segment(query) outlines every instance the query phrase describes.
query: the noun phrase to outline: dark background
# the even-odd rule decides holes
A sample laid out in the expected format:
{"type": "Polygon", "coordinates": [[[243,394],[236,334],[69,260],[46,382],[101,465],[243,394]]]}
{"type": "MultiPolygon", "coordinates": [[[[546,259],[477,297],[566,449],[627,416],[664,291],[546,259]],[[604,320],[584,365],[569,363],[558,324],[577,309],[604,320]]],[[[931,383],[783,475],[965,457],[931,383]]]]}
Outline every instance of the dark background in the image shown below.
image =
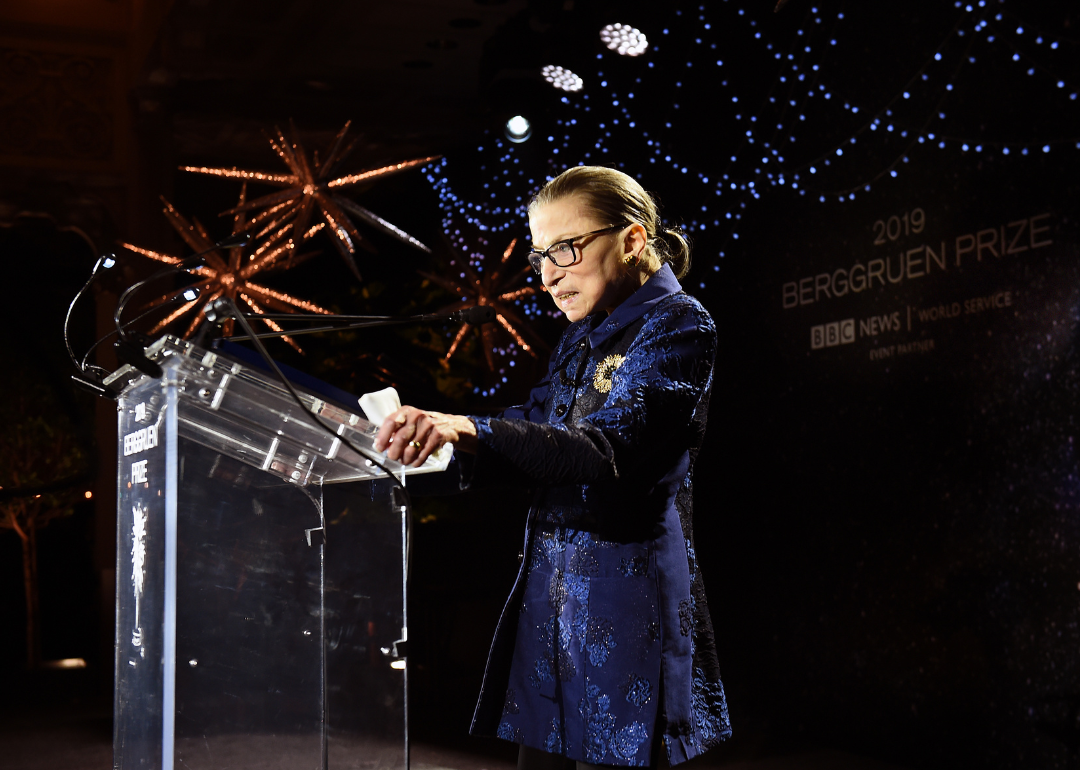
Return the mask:
{"type": "MultiPolygon", "coordinates": [[[[527,229],[519,205],[546,176],[581,161],[617,164],[660,195],[666,218],[692,230],[696,261],[685,286],[713,312],[721,335],[708,436],[696,479],[696,533],[736,733],[711,761],[722,763],[827,747],[912,767],[1073,767],[1080,759],[1080,690],[1077,683],[1078,477],[1075,451],[1076,337],[1080,314],[1076,218],[1080,13],[1068,2],[911,2],[901,6],[791,0],[775,14],[773,2],[674,4],[461,2],[390,8],[367,3],[229,3],[70,3],[61,23],[13,5],[5,51],[26,50],[106,61],[112,97],[93,91],[80,102],[111,127],[108,141],[34,143],[11,116],[26,114],[63,136],[64,110],[2,90],[7,147],[0,189],[0,251],[8,273],[3,358],[8,371],[27,367],[86,448],[93,498],[40,533],[44,659],[84,657],[84,672],[52,672],[50,698],[107,697],[111,674],[112,406],[69,389],[59,319],[96,257],[120,239],[177,254],[187,253],[159,213],[158,194],[223,237],[238,185],[172,170],[181,163],[280,169],[261,132],[294,120],[307,147],[323,147],[348,118],[363,138],[348,171],[438,153],[445,162],[381,181],[355,199],[433,247],[430,257],[372,233],[379,254],[358,257],[363,279],[356,282],[328,240],[314,240],[322,255],[276,278],[279,288],[345,312],[421,313],[454,301],[417,272],[450,273],[448,259],[467,250],[490,262],[527,229]],[[888,256],[894,271],[902,251],[955,238],[1045,213],[1051,244],[872,289],[785,310],[783,284],[888,256]],[[950,304],[1009,290],[1012,305],[812,349],[811,326],[950,304]],[[641,27],[655,47],[636,60],[602,53],[595,30],[614,20],[641,27]],[[875,222],[920,208],[925,229],[875,246],[875,222]],[[549,62],[581,73],[587,88],[565,99],[536,75],[549,62]],[[533,138],[513,147],[502,136],[502,122],[517,111],[535,121],[533,138]],[[924,346],[879,358],[883,349],[915,342],[924,346]]],[[[523,492],[486,492],[417,501],[410,612],[412,728],[417,739],[486,749],[464,738],[491,633],[514,574],[527,499],[523,492]]],[[[536,368],[525,355],[497,357],[508,378],[488,373],[475,342],[441,368],[453,328],[310,340],[303,356],[279,345],[278,358],[358,394],[393,380],[408,402],[471,413],[493,411],[520,398],[536,368]]],[[[9,709],[41,688],[18,668],[23,657],[21,570],[17,538],[0,531],[0,656],[17,687],[6,690],[9,709]]],[[[117,292],[151,268],[128,256],[76,316],[77,351],[103,332],[117,292]]],[[[534,324],[550,343],[561,322],[544,314],[534,324]]]]}

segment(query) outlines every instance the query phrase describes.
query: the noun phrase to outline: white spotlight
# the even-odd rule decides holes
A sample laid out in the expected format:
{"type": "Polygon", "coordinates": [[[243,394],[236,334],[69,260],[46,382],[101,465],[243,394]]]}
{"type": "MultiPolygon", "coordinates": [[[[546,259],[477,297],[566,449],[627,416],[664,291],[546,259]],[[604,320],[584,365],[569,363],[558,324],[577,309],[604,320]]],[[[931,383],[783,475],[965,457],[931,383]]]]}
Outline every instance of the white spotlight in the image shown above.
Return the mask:
{"type": "Polygon", "coordinates": [[[572,92],[580,91],[583,87],[583,82],[582,78],[571,71],[555,65],[546,65],[541,72],[543,78],[557,88],[565,91],[572,92]]]}
{"type": "Polygon", "coordinates": [[[522,116],[518,115],[508,119],[505,128],[505,135],[511,142],[518,143],[524,142],[531,137],[532,131],[530,122],[522,116]]]}
{"type": "Polygon", "coordinates": [[[645,52],[648,46],[647,38],[641,31],[631,26],[616,23],[607,25],[600,30],[600,38],[607,48],[625,56],[638,56],[645,52]]]}

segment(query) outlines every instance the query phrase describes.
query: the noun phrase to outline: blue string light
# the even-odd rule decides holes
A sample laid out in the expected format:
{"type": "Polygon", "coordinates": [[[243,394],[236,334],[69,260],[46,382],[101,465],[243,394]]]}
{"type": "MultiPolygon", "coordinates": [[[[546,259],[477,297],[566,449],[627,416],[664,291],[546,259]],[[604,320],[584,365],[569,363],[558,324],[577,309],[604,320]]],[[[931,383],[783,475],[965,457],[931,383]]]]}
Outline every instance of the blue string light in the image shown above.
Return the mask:
{"type": "MultiPolygon", "coordinates": [[[[605,98],[592,105],[587,91],[560,97],[553,129],[547,134],[549,176],[579,162],[603,162],[609,151],[619,149],[620,157],[637,157],[646,167],[671,172],[709,192],[715,206],[703,205],[697,216],[684,223],[691,232],[718,231],[725,238],[737,239],[735,229],[747,205],[773,190],[816,195],[821,203],[851,201],[881,179],[896,179],[915,147],[956,148],[960,153],[999,150],[1003,157],[1040,149],[1044,155],[1057,145],[1080,145],[1077,139],[1004,143],[947,134],[949,100],[958,92],[960,73],[992,60],[996,51],[1004,50],[1033,77],[1044,75],[1053,89],[1075,102],[1078,90],[1045,57],[1060,49],[1059,40],[1041,30],[1037,31],[1004,8],[1004,0],[954,3],[962,11],[952,28],[891,99],[877,107],[861,105],[824,79],[824,66],[843,31],[844,13],[827,20],[819,8],[812,5],[786,46],[772,40],[736,0],[723,0],[723,5],[699,6],[696,18],[677,9],[662,32],[663,53],[684,69],[655,68],[661,46],[653,45],[648,61],[639,61],[629,77],[624,63],[612,54],[598,54],[595,81],[605,98]],[[671,103],[672,117],[663,117],[645,102],[639,115],[635,98],[645,75],[653,82],[673,72],[702,73],[707,67],[718,96],[732,105],[741,140],[726,157],[725,168],[703,167],[701,158],[683,159],[688,149],[669,136],[673,117],[681,112],[678,100],[671,103]],[[740,24],[763,54],[777,63],[775,82],[766,94],[757,97],[758,107],[746,104],[722,75],[728,68],[715,54],[718,30],[727,30],[740,24]],[[807,113],[847,116],[827,119],[842,126],[856,116],[862,121],[839,140],[810,159],[786,163],[807,123],[807,113]],[[844,173],[862,173],[866,166],[862,151],[880,155],[883,149],[894,158],[868,177],[836,186],[844,173]],[[711,18],[734,10],[734,21],[711,18]],[[591,118],[593,106],[604,118],[591,118]]],[[[500,209],[495,203],[504,193],[491,191],[467,201],[452,191],[443,160],[427,176],[438,193],[445,224],[458,218],[488,234],[525,229],[524,202],[545,179],[509,179],[505,188],[518,193],[515,206],[500,209]]],[[[517,162],[516,149],[489,137],[478,151],[494,169],[517,162]]],[[[678,75],[670,87],[678,94],[685,84],[678,75]]]]}

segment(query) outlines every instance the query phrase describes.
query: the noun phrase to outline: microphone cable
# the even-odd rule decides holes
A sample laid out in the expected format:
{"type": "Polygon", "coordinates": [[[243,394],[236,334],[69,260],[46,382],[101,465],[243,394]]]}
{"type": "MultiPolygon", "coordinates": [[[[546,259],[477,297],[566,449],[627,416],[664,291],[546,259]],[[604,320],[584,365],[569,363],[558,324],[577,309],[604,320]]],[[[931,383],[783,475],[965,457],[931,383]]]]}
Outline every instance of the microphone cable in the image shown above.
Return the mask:
{"type": "MultiPolygon", "coordinates": [[[[121,329],[125,330],[139,321],[157,311],[172,304],[181,299],[190,302],[197,300],[201,292],[197,287],[188,287],[157,305],[141,313],[123,324],[121,329]]],[[[95,349],[109,338],[118,333],[121,330],[113,330],[95,341],[86,353],[82,360],[82,371],[85,371],[89,357],[95,349]]]]}

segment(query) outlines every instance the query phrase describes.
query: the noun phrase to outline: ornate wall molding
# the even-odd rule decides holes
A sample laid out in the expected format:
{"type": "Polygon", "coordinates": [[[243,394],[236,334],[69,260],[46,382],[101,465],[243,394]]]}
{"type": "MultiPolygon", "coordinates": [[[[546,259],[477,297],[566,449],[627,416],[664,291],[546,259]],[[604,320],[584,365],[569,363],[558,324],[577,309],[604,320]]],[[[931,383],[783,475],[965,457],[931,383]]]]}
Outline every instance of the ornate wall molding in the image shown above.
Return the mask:
{"type": "Polygon", "coordinates": [[[74,170],[118,170],[120,155],[116,133],[118,121],[118,61],[110,56],[40,50],[28,47],[0,46],[0,164],[45,167],[69,166],[74,170]]]}

